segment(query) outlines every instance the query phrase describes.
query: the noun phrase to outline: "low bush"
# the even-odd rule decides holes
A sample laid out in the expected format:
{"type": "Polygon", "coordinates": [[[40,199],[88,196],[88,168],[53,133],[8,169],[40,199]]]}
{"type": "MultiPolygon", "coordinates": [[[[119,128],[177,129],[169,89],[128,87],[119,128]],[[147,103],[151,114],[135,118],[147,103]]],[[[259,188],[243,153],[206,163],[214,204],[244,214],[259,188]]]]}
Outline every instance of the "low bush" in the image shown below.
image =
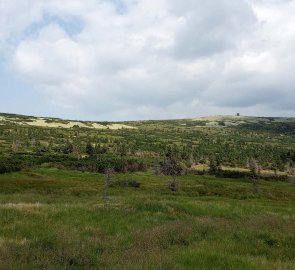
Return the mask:
{"type": "Polygon", "coordinates": [[[109,157],[100,157],[100,160],[92,159],[72,160],[55,163],[51,165],[60,169],[71,170],[75,170],[85,172],[85,171],[90,172],[97,172],[104,173],[106,168],[113,168],[115,172],[130,172],[145,171],[147,170],[147,166],[145,162],[139,159],[131,158],[109,157]]]}
{"type": "Polygon", "coordinates": [[[129,187],[140,188],[140,183],[136,181],[132,180],[116,180],[112,181],[109,185],[111,187],[129,187]]]}
{"type": "Polygon", "coordinates": [[[22,169],[21,162],[18,160],[17,160],[10,158],[2,158],[4,157],[0,158],[0,174],[2,174],[12,172],[20,171],[22,169]]]}

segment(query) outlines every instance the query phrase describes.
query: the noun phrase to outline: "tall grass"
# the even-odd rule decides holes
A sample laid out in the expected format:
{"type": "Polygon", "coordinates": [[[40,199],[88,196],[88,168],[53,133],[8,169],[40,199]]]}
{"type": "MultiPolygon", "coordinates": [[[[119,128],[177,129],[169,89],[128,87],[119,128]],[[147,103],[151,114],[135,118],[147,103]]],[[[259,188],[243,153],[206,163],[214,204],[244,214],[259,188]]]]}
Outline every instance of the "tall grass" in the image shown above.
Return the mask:
{"type": "Polygon", "coordinates": [[[114,187],[109,190],[109,199],[106,204],[103,199],[104,183],[103,175],[97,174],[55,170],[43,168],[27,172],[0,175],[0,269],[145,269],[274,269],[295,269],[295,187],[285,182],[261,182],[261,193],[253,194],[250,182],[244,179],[235,180],[189,175],[180,178],[180,192],[174,193],[169,191],[166,184],[169,178],[148,173],[117,174],[113,177],[119,180],[131,179],[141,183],[141,187],[137,189],[126,187],[114,187]]]}

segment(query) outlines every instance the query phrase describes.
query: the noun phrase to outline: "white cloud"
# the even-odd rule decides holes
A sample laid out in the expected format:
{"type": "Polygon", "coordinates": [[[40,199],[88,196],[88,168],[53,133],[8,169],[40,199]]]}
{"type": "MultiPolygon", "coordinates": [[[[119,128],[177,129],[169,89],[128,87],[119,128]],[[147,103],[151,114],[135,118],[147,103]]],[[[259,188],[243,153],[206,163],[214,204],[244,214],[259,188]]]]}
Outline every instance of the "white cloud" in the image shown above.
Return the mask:
{"type": "Polygon", "coordinates": [[[246,36],[254,28],[256,21],[253,11],[250,6],[246,1],[238,0],[240,1],[222,0],[217,1],[213,0],[202,1],[200,0],[178,1],[174,0],[175,4],[173,5],[176,12],[185,18],[185,22],[177,33],[175,50],[178,56],[191,58],[196,57],[205,57],[210,56],[216,53],[221,53],[225,51],[234,49],[246,36]]]}
{"type": "Polygon", "coordinates": [[[51,103],[69,112],[79,112],[90,117],[100,119],[123,119],[188,117],[200,114],[232,113],[237,110],[249,114],[261,113],[271,115],[279,114],[294,115],[295,110],[289,99],[295,97],[293,88],[295,81],[291,73],[295,66],[294,44],[295,38],[295,1],[284,1],[240,0],[233,2],[228,0],[214,1],[188,0],[184,1],[172,0],[125,0],[120,3],[110,0],[92,0],[38,1],[18,0],[13,2],[3,0],[0,5],[0,23],[7,25],[6,29],[0,29],[0,48],[15,72],[27,80],[46,95],[51,103]]]}
{"type": "Polygon", "coordinates": [[[12,1],[8,0],[2,0],[0,3],[0,54],[2,50],[10,51],[10,46],[15,45],[19,40],[24,33],[23,32],[33,23],[40,20],[42,17],[43,8],[42,1],[34,0],[16,0],[12,1]]]}

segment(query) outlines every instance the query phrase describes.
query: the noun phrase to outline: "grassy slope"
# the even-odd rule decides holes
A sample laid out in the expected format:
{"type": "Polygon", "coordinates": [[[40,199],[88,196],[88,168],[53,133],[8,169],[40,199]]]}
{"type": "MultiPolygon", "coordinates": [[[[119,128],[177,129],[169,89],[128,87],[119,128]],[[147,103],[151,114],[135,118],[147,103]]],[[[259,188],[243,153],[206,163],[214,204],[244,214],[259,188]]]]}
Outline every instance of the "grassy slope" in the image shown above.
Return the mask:
{"type": "Polygon", "coordinates": [[[182,176],[181,181],[181,191],[175,195],[166,188],[168,178],[156,176],[150,173],[141,173],[116,175],[116,179],[134,179],[142,183],[141,189],[123,188],[109,188],[109,199],[107,203],[102,200],[103,188],[103,175],[87,173],[69,172],[43,168],[28,172],[0,175],[0,269],[224,269],[295,269],[295,187],[287,183],[277,182],[261,182],[261,194],[254,195],[251,190],[251,185],[245,180],[233,180],[202,176],[182,176]]]}

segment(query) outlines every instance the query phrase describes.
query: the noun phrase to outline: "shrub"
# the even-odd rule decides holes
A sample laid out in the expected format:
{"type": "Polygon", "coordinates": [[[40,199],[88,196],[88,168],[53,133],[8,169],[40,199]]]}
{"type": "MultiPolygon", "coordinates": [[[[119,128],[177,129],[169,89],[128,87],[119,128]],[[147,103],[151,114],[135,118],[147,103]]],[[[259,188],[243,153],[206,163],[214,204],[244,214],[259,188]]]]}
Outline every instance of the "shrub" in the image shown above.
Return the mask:
{"type": "Polygon", "coordinates": [[[109,185],[111,187],[129,187],[140,188],[140,183],[136,181],[132,180],[116,180],[112,181],[109,185]]]}
{"type": "Polygon", "coordinates": [[[1,158],[0,161],[0,174],[2,174],[12,172],[20,171],[22,168],[21,163],[17,160],[15,160],[11,158],[1,158]]]}

